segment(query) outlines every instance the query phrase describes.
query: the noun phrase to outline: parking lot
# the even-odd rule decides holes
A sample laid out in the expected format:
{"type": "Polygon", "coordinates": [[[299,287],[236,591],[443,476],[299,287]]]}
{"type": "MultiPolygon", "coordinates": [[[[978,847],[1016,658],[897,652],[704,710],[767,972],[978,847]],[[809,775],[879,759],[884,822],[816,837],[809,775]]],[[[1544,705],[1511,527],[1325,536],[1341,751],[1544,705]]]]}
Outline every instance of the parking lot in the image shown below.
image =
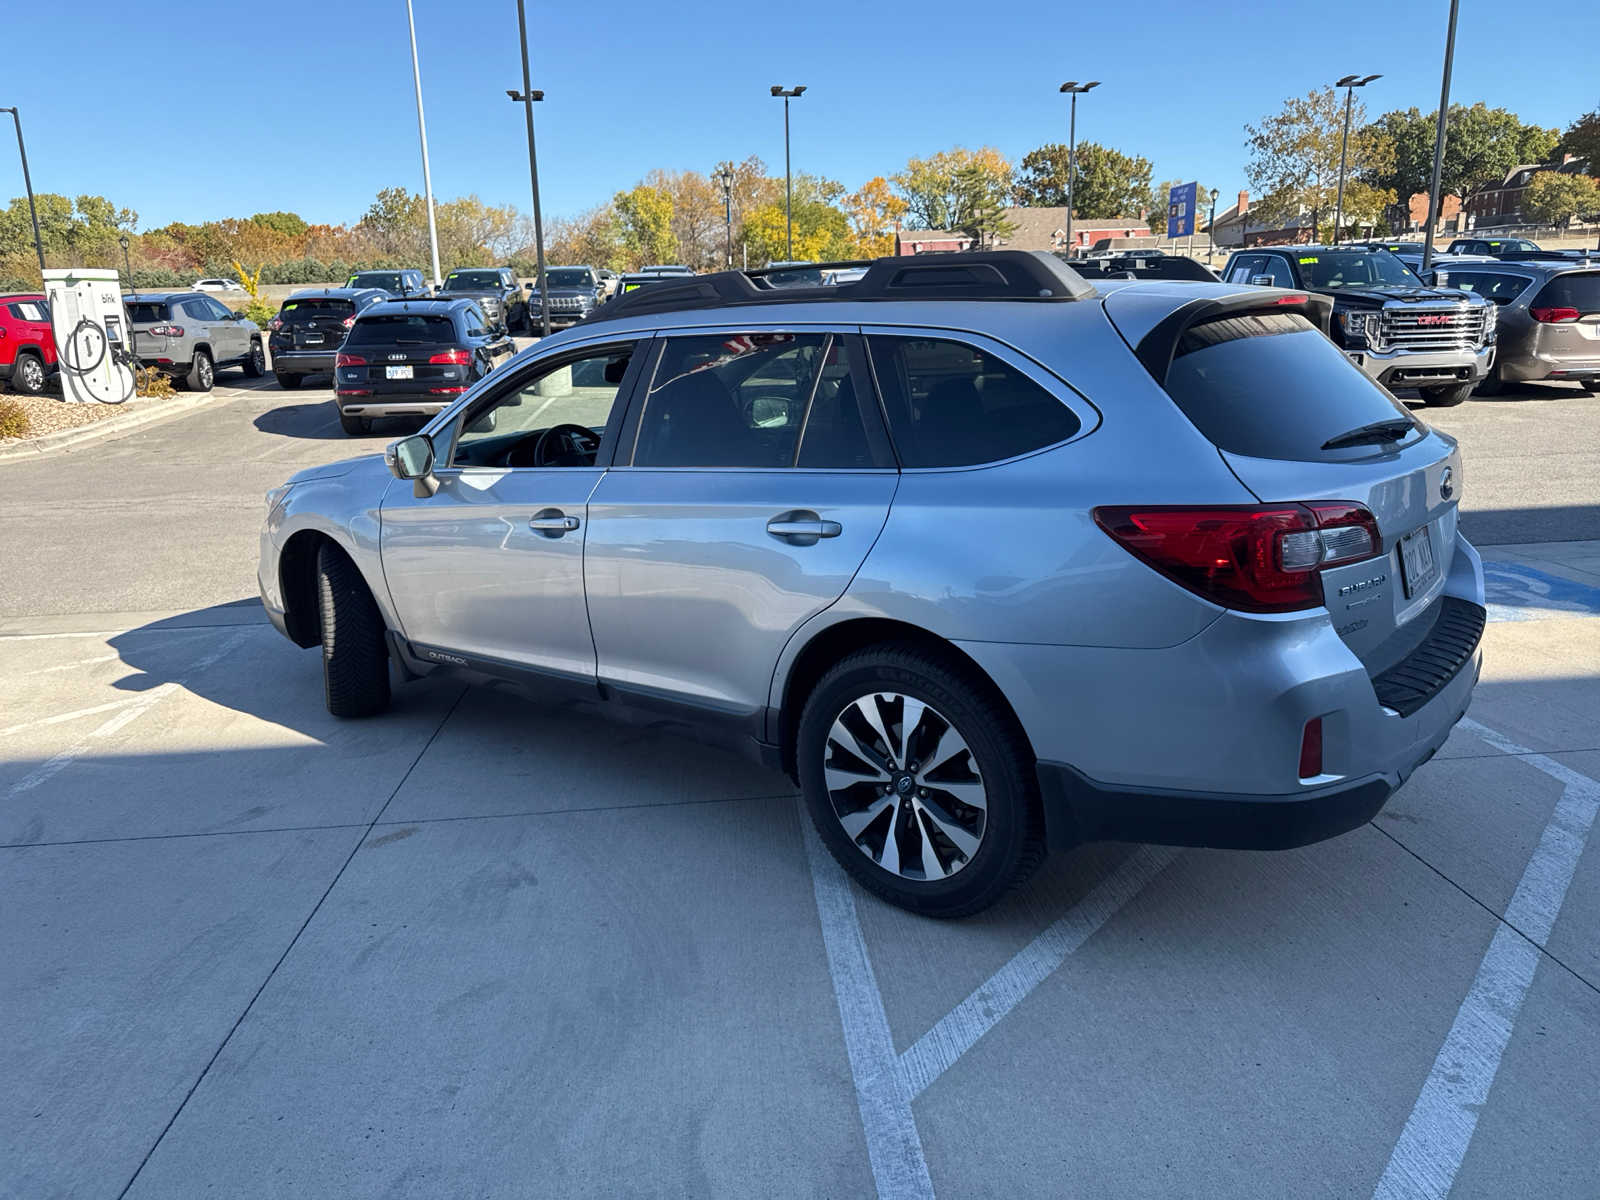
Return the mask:
{"type": "Polygon", "coordinates": [[[390,715],[343,723],[325,713],[316,656],[274,633],[254,596],[262,493],[303,467],[379,448],[401,425],[356,442],[341,433],[328,390],[225,378],[211,407],[62,453],[0,464],[0,638],[4,1047],[0,1049],[0,1196],[659,1195],[1600,1196],[1600,853],[1589,846],[1600,789],[1600,397],[1555,384],[1420,414],[1464,445],[1463,530],[1484,556],[1490,606],[1484,673],[1467,720],[1371,823],[1333,841],[1278,854],[1101,845],[1053,857],[1026,888],[974,919],[935,923],[887,906],[848,883],[811,832],[789,780],[697,743],[535,702],[511,690],[435,678],[400,689],[390,715]]]}

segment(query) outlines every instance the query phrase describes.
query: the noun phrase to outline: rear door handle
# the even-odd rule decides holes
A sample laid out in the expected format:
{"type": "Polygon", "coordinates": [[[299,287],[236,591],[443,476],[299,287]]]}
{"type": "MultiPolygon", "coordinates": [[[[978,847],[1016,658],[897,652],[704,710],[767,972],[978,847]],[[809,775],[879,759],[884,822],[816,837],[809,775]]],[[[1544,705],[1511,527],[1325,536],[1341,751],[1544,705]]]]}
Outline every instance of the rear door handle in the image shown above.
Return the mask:
{"type": "Polygon", "coordinates": [[[577,517],[564,514],[558,509],[545,509],[536,514],[527,522],[530,529],[550,537],[558,537],[579,528],[580,522],[577,517]]]}
{"type": "Polygon", "coordinates": [[[839,522],[821,519],[816,512],[808,510],[795,510],[770,519],[765,528],[770,535],[802,545],[814,544],[818,539],[837,537],[843,531],[839,522]]]}

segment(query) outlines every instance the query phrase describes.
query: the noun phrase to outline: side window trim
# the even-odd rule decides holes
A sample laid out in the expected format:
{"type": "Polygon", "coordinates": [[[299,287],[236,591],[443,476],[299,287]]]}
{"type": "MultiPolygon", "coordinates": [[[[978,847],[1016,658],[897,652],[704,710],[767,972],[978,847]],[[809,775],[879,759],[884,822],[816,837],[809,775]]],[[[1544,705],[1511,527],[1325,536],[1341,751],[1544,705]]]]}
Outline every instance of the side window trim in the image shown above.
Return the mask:
{"type": "Polygon", "coordinates": [[[876,376],[876,364],[872,365],[874,389],[878,395],[880,412],[900,472],[936,473],[980,470],[1030,457],[1080,440],[1097,430],[1103,418],[1097,407],[1067,380],[1009,344],[976,332],[949,328],[884,325],[863,325],[860,331],[863,337],[863,354],[870,364],[873,356],[866,350],[873,336],[952,341],[998,358],[1048,393],[1071,412],[1080,424],[1078,430],[1069,437],[1005,459],[956,466],[906,467],[897,445],[893,447],[892,426],[888,423],[886,402],[876,376]]]}

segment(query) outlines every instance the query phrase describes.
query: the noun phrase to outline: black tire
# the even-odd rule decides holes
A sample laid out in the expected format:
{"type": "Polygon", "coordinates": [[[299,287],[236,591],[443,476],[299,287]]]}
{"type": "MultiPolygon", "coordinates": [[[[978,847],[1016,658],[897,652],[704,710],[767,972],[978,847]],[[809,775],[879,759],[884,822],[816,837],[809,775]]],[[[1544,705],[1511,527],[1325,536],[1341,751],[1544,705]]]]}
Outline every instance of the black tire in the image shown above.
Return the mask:
{"type": "Polygon", "coordinates": [[[370,418],[341,413],[339,418],[342,429],[348,436],[365,436],[371,434],[372,422],[370,418]]]}
{"type": "Polygon", "coordinates": [[[1453,407],[1466,401],[1478,385],[1475,381],[1459,384],[1436,387],[1426,387],[1419,390],[1426,404],[1431,407],[1453,407]]]}
{"type": "Polygon", "coordinates": [[[253,339],[250,345],[250,349],[243,365],[243,374],[248,378],[260,378],[265,374],[266,366],[265,353],[259,339],[253,339]]]}
{"type": "Polygon", "coordinates": [[[214,386],[215,370],[213,360],[207,350],[200,348],[195,351],[190,370],[182,379],[181,385],[186,391],[210,392],[214,386]]]}
{"type": "Polygon", "coordinates": [[[343,551],[327,543],[320,549],[317,562],[318,602],[326,706],[331,714],[349,719],[374,715],[387,709],[391,697],[383,619],[358,569],[343,551]]]}
{"type": "Polygon", "coordinates": [[[1600,395],[1600,377],[1583,379],[1582,385],[1586,391],[1593,395],[1600,395]]]}
{"type": "Polygon", "coordinates": [[[22,395],[39,395],[45,391],[48,373],[41,357],[33,352],[21,352],[16,357],[10,382],[11,388],[22,395]]]}
{"type": "Polygon", "coordinates": [[[1476,394],[1488,397],[1500,396],[1506,389],[1506,384],[1500,373],[1498,364],[1476,386],[1476,394]]]}
{"type": "Polygon", "coordinates": [[[297,374],[275,373],[276,382],[283,390],[294,390],[299,388],[303,380],[304,376],[297,374]]]}
{"type": "MultiPolygon", "coordinates": [[[[865,888],[893,904],[928,917],[963,917],[988,907],[1031,875],[1045,855],[1043,823],[1034,759],[1022,729],[991,684],[967,664],[915,644],[888,644],[852,653],[827,672],[806,700],[796,735],[796,759],[805,801],[818,833],[840,866],[865,888]],[[963,771],[975,768],[985,799],[977,845],[970,858],[952,857],[943,879],[911,878],[881,866],[889,835],[911,871],[921,867],[903,848],[932,844],[916,814],[914,795],[928,796],[920,787],[898,793],[905,798],[895,805],[892,793],[880,797],[871,781],[840,792],[843,798],[854,801],[865,787],[864,805],[879,806],[888,801],[889,824],[875,818],[856,833],[868,845],[858,844],[844,828],[825,774],[830,729],[855,701],[890,692],[922,702],[967,744],[963,771]],[[875,852],[868,847],[875,838],[881,848],[875,852]]],[[[913,767],[917,746],[943,727],[924,717],[911,732],[907,766],[913,767]]],[[[898,738],[907,738],[903,725],[884,717],[884,728],[898,738]]],[[[939,763],[932,774],[917,780],[938,791],[939,763]]]]}

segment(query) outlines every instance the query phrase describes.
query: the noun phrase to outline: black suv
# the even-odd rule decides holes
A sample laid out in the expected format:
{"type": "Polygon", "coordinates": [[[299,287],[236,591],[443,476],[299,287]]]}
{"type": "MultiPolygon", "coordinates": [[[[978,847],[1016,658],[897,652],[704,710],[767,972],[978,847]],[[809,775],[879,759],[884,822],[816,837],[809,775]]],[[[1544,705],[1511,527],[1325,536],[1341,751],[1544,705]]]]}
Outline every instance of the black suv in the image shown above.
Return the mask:
{"type": "MultiPolygon", "coordinates": [[[[604,292],[602,283],[593,268],[586,266],[555,266],[546,269],[546,282],[550,323],[552,328],[563,328],[579,322],[591,314],[602,301],[604,292]]],[[[529,320],[536,324],[540,298],[536,283],[531,282],[526,285],[529,320]]]]}
{"type": "Polygon", "coordinates": [[[1395,255],[1378,245],[1299,245],[1257,247],[1232,253],[1222,275],[1225,282],[1253,284],[1317,293],[1331,298],[1335,309],[1330,335],[1354,363],[1379,383],[1392,388],[1416,388],[1429,406],[1451,406],[1464,402],[1489,370],[1494,357],[1497,321],[1494,305],[1471,293],[1430,287],[1395,255]]]}
{"type": "Polygon", "coordinates": [[[460,268],[449,271],[439,293],[441,298],[469,298],[479,301],[491,324],[506,331],[532,333],[529,305],[510,267],[494,268],[460,268]]]}
{"type": "Polygon", "coordinates": [[[293,293],[283,304],[278,314],[268,324],[273,371],[279,386],[286,389],[297,389],[307,375],[333,372],[336,355],[359,314],[374,305],[387,299],[387,293],[377,289],[352,287],[303,290],[293,293]]]}
{"type": "Polygon", "coordinates": [[[404,298],[430,295],[430,290],[421,269],[375,269],[353,273],[345,285],[348,289],[378,289],[393,298],[404,298]]]}
{"type": "Polygon", "coordinates": [[[373,419],[388,416],[430,416],[450,405],[470,386],[514,354],[514,344],[504,331],[491,326],[476,299],[448,298],[381,302],[358,314],[335,360],[336,403],[344,432],[353,435],[370,433],[373,419]]]}

